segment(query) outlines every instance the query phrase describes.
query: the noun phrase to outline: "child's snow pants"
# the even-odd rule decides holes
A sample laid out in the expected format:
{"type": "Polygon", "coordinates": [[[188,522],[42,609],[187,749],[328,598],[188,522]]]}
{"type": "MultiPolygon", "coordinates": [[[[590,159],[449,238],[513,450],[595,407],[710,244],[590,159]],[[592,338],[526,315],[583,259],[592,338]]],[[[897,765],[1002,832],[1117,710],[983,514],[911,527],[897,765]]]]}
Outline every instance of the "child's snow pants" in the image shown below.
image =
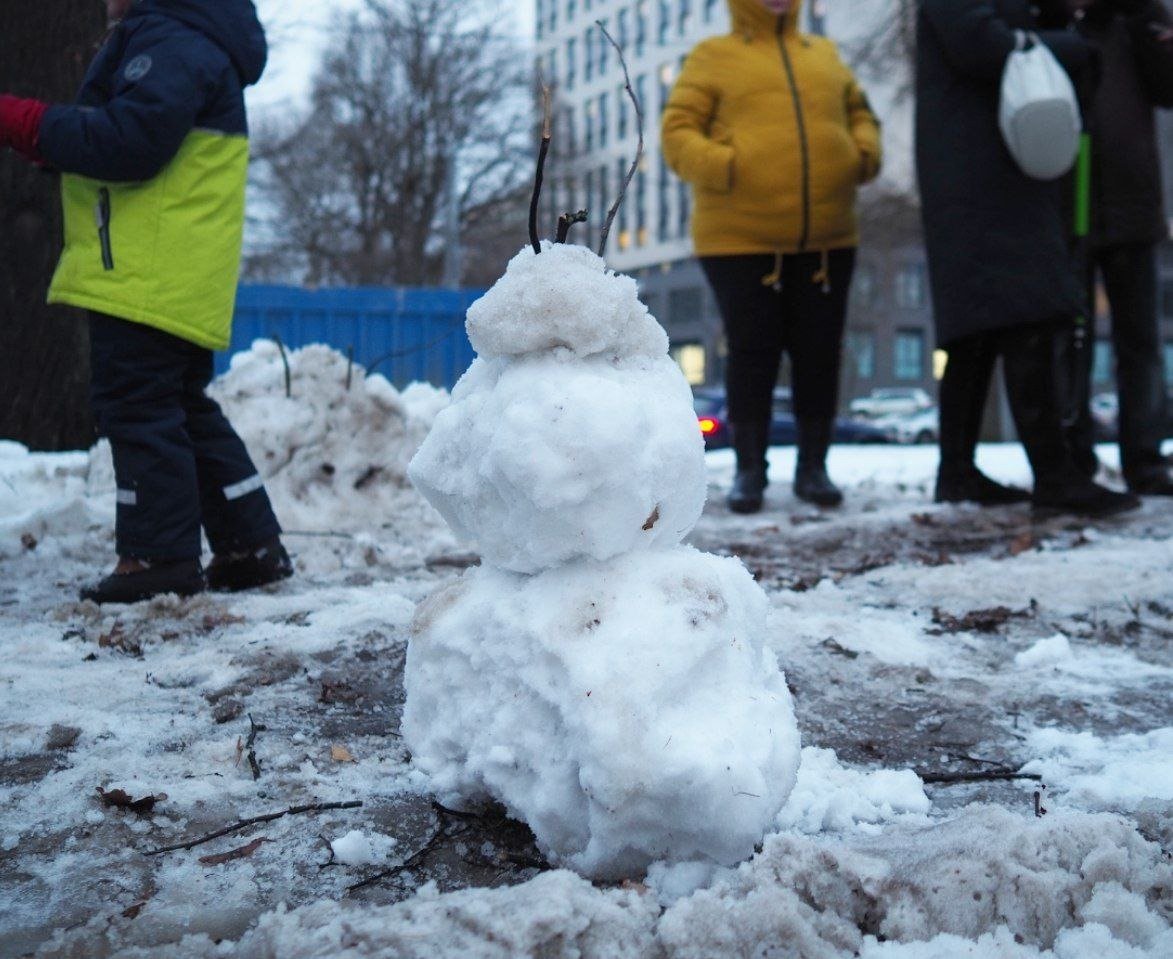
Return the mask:
{"type": "Polygon", "coordinates": [[[262,481],[244,445],[216,403],[204,393],[213,373],[213,352],[152,327],[92,312],[90,316],[92,381],[91,398],[98,431],[111,442],[117,486],[116,545],[119,557],[160,562],[199,558],[201,526],[215,554],[244,552],[280,535],[280,528],[262,481]]]}

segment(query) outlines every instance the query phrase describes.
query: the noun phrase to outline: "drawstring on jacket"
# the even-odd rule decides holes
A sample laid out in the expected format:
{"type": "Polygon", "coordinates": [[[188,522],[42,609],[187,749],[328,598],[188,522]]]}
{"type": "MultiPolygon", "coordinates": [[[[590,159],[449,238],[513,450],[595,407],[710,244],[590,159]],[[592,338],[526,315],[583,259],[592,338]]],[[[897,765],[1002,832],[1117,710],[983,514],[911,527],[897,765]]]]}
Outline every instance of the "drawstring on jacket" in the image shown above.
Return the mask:
{"type": "Polygon", "coordinates": [[[783,263],[783,253],[776,251],[774,266],[772,272],[762,277],[761,282],[763,286],[771,287],[776,290],[782,289],[783,263]]]}
{"type": "Polygon", "coordinates": [[[829,259],[829,251],[825,249],[821,251],[821,264],[820,268],[812,277],[812,282],[816,284],[822,284],[822,291],[825,295],[830,293],[832,288],[831,285],[829,259]]]}
{"type": "MultiPolygon", "coordinates": [[[[812,283],[821,284],[823,294],[829,294],[832,290],[829,256],[829,250],[824,249],[820,253],[820,267],[812,276],[812,283]]],[[[761,279],[761,284],[778,290],[782,289],[783,264],[784,254],[776,251],[773,270],[761,279]]]]}

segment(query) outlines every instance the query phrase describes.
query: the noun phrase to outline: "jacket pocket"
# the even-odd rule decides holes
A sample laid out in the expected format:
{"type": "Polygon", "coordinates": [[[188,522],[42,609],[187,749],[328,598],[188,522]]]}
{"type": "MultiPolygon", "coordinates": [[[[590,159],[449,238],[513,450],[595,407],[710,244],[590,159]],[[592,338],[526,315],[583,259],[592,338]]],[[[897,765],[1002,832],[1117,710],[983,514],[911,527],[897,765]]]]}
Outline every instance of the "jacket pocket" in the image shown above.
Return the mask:
{"type": "Polygon", "coordinates": [[[114,263],[111,235],[111,225],[112,211],[109,187],[100,187],[95,210],[95,218],[99,238],[103,268],[107,271],[113,271],[114,263]]]}

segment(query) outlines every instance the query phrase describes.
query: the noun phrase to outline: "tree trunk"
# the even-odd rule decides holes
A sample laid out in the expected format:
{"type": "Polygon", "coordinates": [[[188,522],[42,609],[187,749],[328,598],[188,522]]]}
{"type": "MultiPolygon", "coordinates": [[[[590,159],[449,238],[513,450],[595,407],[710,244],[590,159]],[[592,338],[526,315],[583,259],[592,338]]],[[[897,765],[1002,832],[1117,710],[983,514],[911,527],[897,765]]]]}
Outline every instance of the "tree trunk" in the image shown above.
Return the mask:
{"type": "MultiPolygon", "coordinates": [[[[0,151],[0,439],[16,440],[35,450],[83,449],[93,444],[94,432],[88,408],[88,331],[82,311],[44,305],[48,285],[63,243],[58,179],[7,151],[0,151]]],[[[102,6],[92,0],[56,0],[48,4],[27,0],[5,3],[4,27],[0,32],[0,91],[59,103],[72,101],[103,32],[102,6]]]]}

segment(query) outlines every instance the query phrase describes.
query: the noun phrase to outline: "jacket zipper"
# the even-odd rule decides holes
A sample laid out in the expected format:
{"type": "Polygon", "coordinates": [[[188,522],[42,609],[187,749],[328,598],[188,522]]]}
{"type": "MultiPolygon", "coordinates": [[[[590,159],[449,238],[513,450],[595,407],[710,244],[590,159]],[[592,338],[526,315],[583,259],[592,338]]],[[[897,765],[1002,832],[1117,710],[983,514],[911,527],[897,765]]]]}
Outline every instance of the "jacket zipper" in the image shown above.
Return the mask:
{"type": "Polygon", "coordinates": [[[99,197],[95,210],[95,215],[101,248],[101,256],[104,270],[111,272],[114,268],[114,264],[110,230],[111,216],[111,210],[110,191],[106,186],[99,189],[99,197]]]}
{"type": "Polygon", "coordinates": [[[805,251],[809,240],[810,224],[810,163],[805,118],[790,56],[785,46],[783,30],[784,23],[780,23],[777,39],[793,100],[800,146],[802,178],[802,229],[799,244],[799,251],[805,251]]]}

